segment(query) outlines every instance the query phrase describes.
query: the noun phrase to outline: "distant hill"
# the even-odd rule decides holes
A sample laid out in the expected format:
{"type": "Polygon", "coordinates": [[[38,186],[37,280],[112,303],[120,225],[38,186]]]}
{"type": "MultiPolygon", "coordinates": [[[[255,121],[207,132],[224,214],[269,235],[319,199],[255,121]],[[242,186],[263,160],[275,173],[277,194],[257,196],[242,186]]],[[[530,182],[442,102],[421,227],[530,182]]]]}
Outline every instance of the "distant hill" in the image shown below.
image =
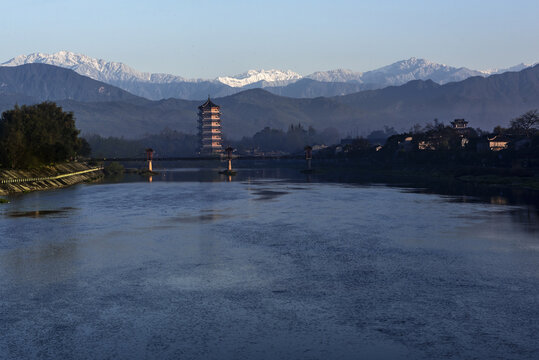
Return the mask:
{"type": "Polygon", "coordinates": [[[334,99],[340,103],[355,107],[360,112],[365,114],[369,119],[396,125],[406,122],[417,122],[421,123],[436,118],[447,121],[453,118],[462,117],[469,119],[471,126],[489,129],[496,125],[506,125],[509,120],[530,109],[539,108],[539,65],[516,72],[508,72],[487,77],[472,77],[462,81],[439,85],[431,81],[413,81],[401,86],[389,87],[381,90],[365,91],[334,99]]]}
{"type": "MultiPolygon", "coordinates": [[[[279,96],[262,89],[253,89],[213,100],[222,107],[223,129],[227,137],[236,138],[252,134],[266,126],[285,129],[291,124],[300,122],[306,126],[311,125],[320,130],[334,126],[344,135],[348,133],[356,134],[382,128],[384,125],[393,126],[398,130],[408,129],[415,123],[423,124],[436,118],[447,123],[455,118],[466,118],[471,126],[489,129],[497,125],[507,125],[509,120],[528,110],[539,108],[539,65],[516,72],[509,72],[488,77],[473,77],[462,81],[439,85],[432,81],[415,80],[404,85],[364,91],[344,96],[307,98],[301,99],[279,96]]],[[[197,108],[201,101],[172,99],[152,101],[134,96],[114,87],[106,88],[105,94],[97,91],[103,84],[81,76],[63,73],[71,70],[53,71],[48,67],[15,67],[20,84],[13,83],[20,91],[17,96],[10,92],[0,91],[0,105],[4,111],[16,102],[22,104],[44,99],[55,100],[67,110],[74,111],[78,126],[84,133],[130,137],[157,133],[166,128],[192,133],[196,132],[197,108]]],[[[308,86],[316,86],[316,82],[310,82],[308,86]]],[[[0,84],[6,81],[0,76],[0,84]]]]}
{"type": "MultiPolygon", "coordinates": [[[[346,125],[345,123],[339,123],[328,121],[332,116],[343,112],[341,108],[349,109],[349,106],[341,104],[331,99],[321,97],[313,99],[297,99],[278,96],[261,89],[253,89],[225,97],[213,100],[222,107],[222,124],[225,135],[232,138],[239,138],[243,136],[249,136],[267,126],[286,129],[290,124],[296,124],[300,122],[306,126],[312,125],[321,130],[328,127],[346,125]]],[[[74,111],[80,127],[85,133],[131,137],[135,137],[158,132],[165,128],[191,133],[196,133],[197,118],[197,108],[202,102],[176,99],[168,99],[139,104],[123,102],[91,103],[71,101],[60,101],[59,104],[70,111],[74,111]]],[[[354,112],[350,109],[344,112],[354,112]]]]}
{"type": "Polygon", "coordinates": [[[284,86],[278,86],[264,89],[276,95],[299,98],[330,97],[354,93],[365,90],[379,88],[374,84],[366,84],[355,82],[325,82],[313,80],[314,79],[304,78],[294,83],[284,86]]]}
{"type": "Polygon", "coordinates": [[[73,71],[58,67],[44,64],[26,64],[15,67],[0,67],[0,96],[5,97],[11,97],[15,102],[26,103],[33,100],[35,102],[47,100],[51,100],[68,99],[80,101],[125,101],[140,100],[142,99],[126,91],[102,82],[97,81],[84,76],[80,75],[73,71]]]}
{"type": "Polygon", "coordinates": [[[197,99],[206,99],[209,93],[213,97],[221,97],[231,95],[242,91],[219,82],[210,81],[190,82],[151,83],[136,81],[118,81],[113,84],[132,93],[144,97],[148,99],[157,100],[172,98],[186,99],[190,100],[197,99]]]}
{"type": "Polygon", "coordinates": [[[520,64],[507,69],[497,69],[481,71],[454,67],[416,58],[398,61],[392,64],[368,72],[355,72],[351,70],[341,69],[326,71],[318,71],[309,75],[302,76],[290,70],[284,71],[274,69],[268,70],[250,70],[242,74],[231,76],[221,76],[214,79],[191,79],[169,74],[140,72],[122,63],[108,61],[66,51],[61,51],[53,54],[35,53],[27,55],[21,55],[4,62],[2,66],[18,66],[23,64],[42,63],[61,67],[73,70],[81,75],[119,87],[133,94],[153,100],[165,99],[170,97],[192,100],[203,100],[209,93],[213,97],[220,97],[234,94],[248,89],[263,88],[275,94],[299,98],[344,95],[367,89],[378,89],[390,86],[401,85],[413,80],[432,80],[439,84],[463,80],[473,76],[487,76],[508,71],[518,71],[531,65],[520,64]]]}

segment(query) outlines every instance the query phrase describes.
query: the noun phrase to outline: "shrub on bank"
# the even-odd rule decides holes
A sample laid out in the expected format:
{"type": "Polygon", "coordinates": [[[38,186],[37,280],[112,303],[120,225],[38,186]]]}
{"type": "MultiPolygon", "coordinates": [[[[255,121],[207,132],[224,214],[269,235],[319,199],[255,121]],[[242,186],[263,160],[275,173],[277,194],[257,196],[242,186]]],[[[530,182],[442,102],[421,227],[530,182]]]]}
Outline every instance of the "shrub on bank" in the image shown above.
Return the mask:
{"type": "Polygon", "coordinates": [[[117,162],[113,162],[108,165],[104,167],[104,172],[106,176],[114,176],[123,174],[125,170],[124,166],[117,162]]]}

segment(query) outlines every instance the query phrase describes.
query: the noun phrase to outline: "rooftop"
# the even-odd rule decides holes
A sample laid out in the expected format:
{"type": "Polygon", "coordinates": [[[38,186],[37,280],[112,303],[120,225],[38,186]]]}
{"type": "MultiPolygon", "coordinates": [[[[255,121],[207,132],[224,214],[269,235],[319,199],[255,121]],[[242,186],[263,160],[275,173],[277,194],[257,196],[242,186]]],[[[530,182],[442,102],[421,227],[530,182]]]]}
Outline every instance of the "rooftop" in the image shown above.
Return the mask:
{"type": "Polygon", "coordinates": [[[211,101],[209,95],[208,98],[206,102],[197,108],[202,109],[214,107],[220,108],[220,106],[216,104],[211,101]]]}

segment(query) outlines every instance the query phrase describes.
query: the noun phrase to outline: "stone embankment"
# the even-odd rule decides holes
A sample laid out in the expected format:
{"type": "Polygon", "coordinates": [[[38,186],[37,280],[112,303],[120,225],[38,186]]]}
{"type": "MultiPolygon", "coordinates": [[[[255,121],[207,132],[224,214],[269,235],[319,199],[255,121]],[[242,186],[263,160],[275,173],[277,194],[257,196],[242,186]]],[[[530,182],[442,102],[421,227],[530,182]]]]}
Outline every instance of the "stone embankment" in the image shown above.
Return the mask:
{"type": "Polygon", "coordinates": [[[66,163],[52,166],[48,166],[34,170],[0,170],[0,195],[5,195],[13,193],[27,192],[41,190],[45,190],[65,187],[79,183],[84,182],[92,181],[103,176],[103,168],[100,166],[90,166],[84,163],[66,163]]]}

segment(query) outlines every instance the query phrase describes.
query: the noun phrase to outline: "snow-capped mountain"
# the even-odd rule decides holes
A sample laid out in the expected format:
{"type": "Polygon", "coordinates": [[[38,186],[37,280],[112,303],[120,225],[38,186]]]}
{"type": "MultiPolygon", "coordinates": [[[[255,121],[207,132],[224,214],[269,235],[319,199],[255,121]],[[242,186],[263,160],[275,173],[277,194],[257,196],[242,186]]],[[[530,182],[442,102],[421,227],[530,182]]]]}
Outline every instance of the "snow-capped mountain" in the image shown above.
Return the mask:
{"type": "Polygon", "coordinates": [[[250,70],[245,73],[233,76],[218,77],[216,80],[231,87],[243,87],[254,83],[265,82],[269,86],[282,86],[292,82],[294,82],[302,78],[302,76],[290,70],[284,71],[274,69],[268,70],[260,69],[262,70],[250,70]]]}
{"type": "Polygon", "coordinates": [[[497,69],[481,70],[481,71],[484,75],[489,76],[495,74],[500,74],[506,72],[517,72],[529,67],[534,66],[534,64],[527,64],[521,63],[514,66],[507,68],[497,69]]]}
{"type": "Polygon", "coordinates": [[[433,62],[423,59],[413,57],[407,60],[402,60],[375,70],[364,72],[355,72],[351,70],[341,69],[326,71],[320,71],[306,76],[306,78],[324,82],[356,82],[366,84],[374,84],[379,87],[396,85],[400,85],[413,80],[425,80],[429,79],[440,84],[444,84],[449,82],[460,81],[473,76],[488,76],[503,73],[509,71],[519,71],[533,65],[522,63],[509,68],[502,69],[480,70],[474,70],[463,67],[458,68],[433,62]]]}
{"type": "Polygon", "coordinates": [[[472,76],[482,76],[486,75],[479,71],[472,70],[465,68],[457,68],[428,61],[424,59],[410,58],[411,59],[399,61],[387,66],[382,67],[378,69],[361,73],[341,69],[322,72],[316,72],[306,77],[319,81],[340,82],[356,82],[368,84],[375,84],[379,86],[383,86],[400,85],[413,80],[425,80],[430,79],[441,84],[454,81],[460,81],[472,76]]]}
{"type": "Polygon", "coordinates": [[[302,76],[290,70],[286,71],[276,70],[250,70],[245,73],[234,76],[219,77],[211,80],[193,79],[187,79],[180,76],[168,74],[140,72],[122,63],[116,62],[109,62],[101,59],[97,59],[84,55],[65,51],[61,51],[53,54],[35,53],[28,55],[21,55],[4,62],[1,66],[16,66],[31,63],[42,63],[71,69],[80,74],[104,82],[116,84],[123,82],[137,81],[158,84],[182,82],[216,81],[232,87],[241,87],[262,81],[268,84],[275,83],[280,86],[300,79],[302,76]]]}
{"type": "Polygon", "coordinates": [[[519,71],[531,65],[520,64],[510,68],[479,71],[462,67],[458,68],[417,58],[399,61],[372,71],[360,72],[344,69],[316,72],[304,77],[290,70],[284,71],[275,69],[267,70],[250,70],[245,73],[233,76],[224,76],[213,79],[188,79],[177,75],[140,72],[122,63],[102,60],[66,51],[62,51],[52,54],[37,53],[18,56],[0,65],[7,66],[16,66],[29,63],[42,63],[71,69],[80,74],[121,88],[134,94],[154,100],[173,97],[194,100],[201,100],[209,94],[213,96],[227,96],[251,88],[264,88],[268,91],[292,97],[309,97],[342,95],[366,89],[375,89],[395,85],[400,85],[413,80],[425,80],[430,79],[439,84],[463,80],[472,76],[488,76],[508,71],[519,71]]]}
{"type": "Polygon", "coordinates": [[[373,83],[387,85],[400,85],[413,80],[425,80],[430,79],[437,83],[442,84],[455,81],[460,81],[472,76],[478,76],[483,75],[478,71],[472,70],[465,68],[457,68],[428,61],[424,59],[411,58],[407,60],[403,60],[381,68],[363,73],[362,80],[366,83],[373,83]]]}
{"type": "Polygon", "coordinates": [[[155,74],[140,72],[122,63],[116,62],[109,62],[101,59],[97,59],[84,55],[65,51],[61,51],[53,54],[35,53],[28,55],[21,55],[4,62],[1,66],[16,66],[31,63],[42,63],[70,69],[80,74],[91,78],[95,80],[106,82],[115,85],[120,82],[140,81],[144,82],[159,83],[182,82],[191,81],[178,76],[166,74],[155,74]]]}
{"type": "Polygon", "coordinates": [[[306,76],[306,78],[318,81],[325,82],[362,82],[361,78],[363,73],[353,71],[348,69],[337,69],[335,70],[323,71],[319,71],[306,76]]]}

